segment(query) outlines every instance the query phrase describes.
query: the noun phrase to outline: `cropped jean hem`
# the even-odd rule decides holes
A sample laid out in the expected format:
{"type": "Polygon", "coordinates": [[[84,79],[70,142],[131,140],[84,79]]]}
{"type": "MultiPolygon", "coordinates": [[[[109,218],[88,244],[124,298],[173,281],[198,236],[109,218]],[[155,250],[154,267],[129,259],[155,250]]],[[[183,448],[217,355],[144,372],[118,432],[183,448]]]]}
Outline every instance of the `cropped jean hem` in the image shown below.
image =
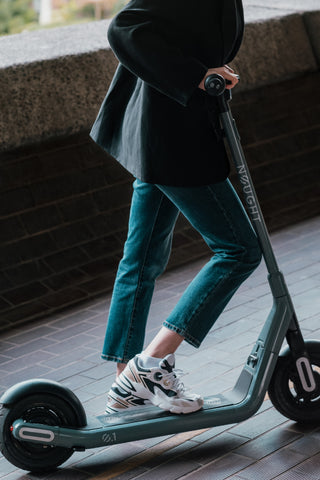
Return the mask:
{"type": "Polygon", "coordinates": [[[201,344],[201,342],[200,342],[189,334],[184,330],[180,328],[165,321],[164,323],[163,321],[163,326],[170,330],[174,331],[180,335],[183,336],[185,341],[193,346],[197,348],[199,348],[201,344]]]}
{"type": "Polygon", "coordinates": [[[120,357],[109,355],[102,354],[101,357],[103,360],[115,362],[120,363],[128,363],[130,359],[120,357]]]}

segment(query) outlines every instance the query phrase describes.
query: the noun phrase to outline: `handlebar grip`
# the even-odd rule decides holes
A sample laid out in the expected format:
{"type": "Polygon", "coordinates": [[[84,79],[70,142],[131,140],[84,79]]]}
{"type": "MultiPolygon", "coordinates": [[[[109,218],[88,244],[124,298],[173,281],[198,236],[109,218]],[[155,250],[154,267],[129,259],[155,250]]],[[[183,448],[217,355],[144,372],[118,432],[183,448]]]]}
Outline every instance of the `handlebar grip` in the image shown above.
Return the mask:
{"type": "MultiPolygon", "coordinates": [[[[216,96],[217,97],[221,95],[225,92],[226,86],[232,83],[230,80],[225,79],[222,75],[218,74],[211,74],[206,78],[204,86],[208,94],[212,96],[216,96]]],[[[239,81],[240,81],[240,76],[236,75],[239,81]]]]}
{"type": "Polygon", "coordinates": [[[207,93],[212,96],[219,96],[223,94],[225,90],[226,85],[226,81],[222,75],[218,74],[210,74],[205,80],[204,86],[207,93]]]}

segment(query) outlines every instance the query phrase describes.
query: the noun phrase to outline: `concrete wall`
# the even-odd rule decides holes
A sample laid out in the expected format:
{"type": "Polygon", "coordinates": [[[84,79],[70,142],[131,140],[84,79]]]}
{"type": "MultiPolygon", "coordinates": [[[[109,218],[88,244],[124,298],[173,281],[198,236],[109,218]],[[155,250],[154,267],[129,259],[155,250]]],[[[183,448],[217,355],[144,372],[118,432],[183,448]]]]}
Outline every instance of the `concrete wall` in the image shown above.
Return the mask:
{"type": "MultiPolygon", "coordinates": [[[[110,290],[126,233],[132,178],[118,164],[91,141],[88,133],[111,79],[117,63],[106,42],[107,20],[90,24],[0,38],[0,103],[1,107],[0,128],[0,298],[1,328],[8,328],[110,290]]],[[[241,84],[235,92],[232,106],[269,228],[273,230],[320,213],[319,198],[319,117],[320,12],[309,12],[251,21],[247,25],[244,43],[234,64],[241,75],[241,84]]],[[[181,217],[176,230],[170,267],[208,253],[205,244],[181,217]]]]}

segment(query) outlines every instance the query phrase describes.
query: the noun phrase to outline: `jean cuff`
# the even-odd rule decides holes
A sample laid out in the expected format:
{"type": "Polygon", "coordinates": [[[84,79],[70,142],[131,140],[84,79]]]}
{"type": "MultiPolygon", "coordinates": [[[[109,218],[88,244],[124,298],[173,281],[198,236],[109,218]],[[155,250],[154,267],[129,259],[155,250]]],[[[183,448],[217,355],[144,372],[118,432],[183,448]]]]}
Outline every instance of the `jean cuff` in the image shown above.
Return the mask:
{"type": "Polygon", "coordinates": [[[201,342],[200,341],[196,339],[185,331],[180,328],[165,321],[162,325],[170,330],[174,331],[180,335],[184,337],[185,341],[190,344],[196,348],[199,348],[201,344],[201,342]]]}
{"type": "Polygon", "coordinates": [[[102,354],[101,357],[103,360],[116,362],[119,363],[128,363],[130,359],[128,359],[120,357],[112,356],[113,355],[102,354]]]}

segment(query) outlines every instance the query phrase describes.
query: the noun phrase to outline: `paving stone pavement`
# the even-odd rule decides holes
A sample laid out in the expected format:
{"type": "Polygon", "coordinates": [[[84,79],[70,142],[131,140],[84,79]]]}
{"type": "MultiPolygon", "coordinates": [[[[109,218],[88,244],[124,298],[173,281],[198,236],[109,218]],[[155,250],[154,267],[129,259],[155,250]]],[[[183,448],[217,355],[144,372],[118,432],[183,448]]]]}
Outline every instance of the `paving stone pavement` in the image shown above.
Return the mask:
{"type": "MultiPolygon", "coordinates": [[[[240,424],[215,427],[215,428],[77,452],[60,469],[45,475],[32,475],[17,469],[0,456],[0,480],[83,480],[90,479],[189,480],[272,480],[320,480],[320,429],[318,425],[302,426],[285,418],[273,408],[267,397],[256,415],[240,424]]],[[[71,388],[83,402],[87,414],[99,414],[104,410],[105,395],[113,380],[114,364],[102,361],[100,356],[110,298],[104,297],[5,333],[0,336],[0,393],[18,381],[36,377],[54,379],[71,388]]],[[[241,287],[199,349],[183,344],[177,355],[177,365],[186,371],[185,383],[196,391],[205,395],[225,391],[233,386],[270,309],[272,301],[266,278],[266,270],[263,263],[258,269],[241,287]]],[[[305,337],[320,340],[319,303],[320,272],[319,245],[320,216],[277,232],[271,237],[280,266],[285,275],[305,337]]],[[[146,339],[148,341],[158,329],[162,320],[175,304],[186,285],[208,259],[204,258],[166,273],[158,281],[151,310],[146,339]]]]}

